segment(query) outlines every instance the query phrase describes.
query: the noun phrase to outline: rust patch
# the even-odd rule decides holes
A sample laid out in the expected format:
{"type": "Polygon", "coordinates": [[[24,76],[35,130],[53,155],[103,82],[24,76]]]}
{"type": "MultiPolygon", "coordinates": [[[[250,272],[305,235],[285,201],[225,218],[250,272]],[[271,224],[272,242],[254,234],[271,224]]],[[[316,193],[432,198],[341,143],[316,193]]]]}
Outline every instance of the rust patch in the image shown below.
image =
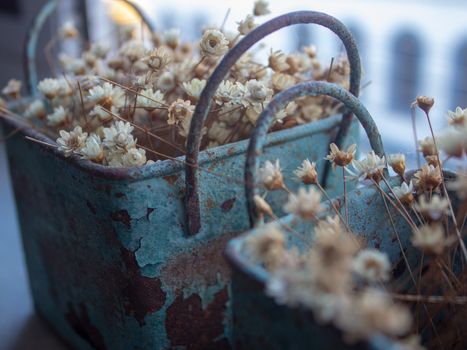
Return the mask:
{"type": "Polygon", "coordinates": [[[235,154],[235,147],[231,147],[227,150],[227,154],[230,156],[233,156],[231,155],[235,154]]]}
{"type": "Polygon", "coordinates": [[[125,225],[127,229],[131,229],[131,218],[127,210],[122,209],[115,212],[111,213],[111,217],[113,221],[121,222],[121,223],[125,225]]]}
{"type": "Polygon", "coordinates": [[[207,209],[213,209],[215,206],[215,202],[212,198],[208,198],[206,201],[206,205],[207,209]]]}
{"type": "Polygon", "coordinates": [[[234,197],[225,201],[221,204],[221,208],[223,212],[227,212],[231,210],[236,200],[236,198],[234,197]]]}
{"type": "Polygon", "coordinates": [[[102,335],[96,326],[91,323],[87,309],[85,304],[81,303],[79,305],[79,312],[76,311],[72,303],[68,303],[68,312],[64,315],[67,321],[74,331],[82,338],[86,341],[94,348],[98,350],[103,350],[107,349],[104,339],[102,335]]]}
{"type": "Polygon", "coordinates": [[[194,248],[189,252],[178,254],[162,268],[161,275],[161,279],[164,285],[175,290],[181,290],[195,286],[199,288],[204,288],[217,284],[219,276],[223,283],[230,281],[231,271],[224,257],[224,252],[227,242],[237,234],[230,233],[203,243],[199,246],[194,248]]]}
{"type": "Polygon", "coordinates": [[[188,350],[198,350],[231,349],[227,340],[223,335],[224,331],[223,321],[228,297],[227,287],[225,287],[215,294],[213,302],[203,310],[200,296],[197,294],[193,294],[185,300],[182,295],[177,296],[173,303],[168,307],[165,322],[165,326],[170,343],[172,348],[180,346],[184,347],[188,350]]]}
{"type": "Polygon", "coordinates": [[[153,313],[161,309],[165,303],[166,299],[166,293],[162,290],[160,279],[141,276],[140,272],[134,253],[124,248],[121,248],[121,254],[126,266],[129,271],[127,273],[126,285],[123,290],[123,295],[125,312],[127,315],[135,318],[141,326],[145,324],[144,318],[149,314],[153,313]]]}
{"type": "Polygon", "coordinates": [[[170,185],[174,185],[177,180],[178,180],[179,176],[180,175],[168,175],[163,177],[170,185]]]}

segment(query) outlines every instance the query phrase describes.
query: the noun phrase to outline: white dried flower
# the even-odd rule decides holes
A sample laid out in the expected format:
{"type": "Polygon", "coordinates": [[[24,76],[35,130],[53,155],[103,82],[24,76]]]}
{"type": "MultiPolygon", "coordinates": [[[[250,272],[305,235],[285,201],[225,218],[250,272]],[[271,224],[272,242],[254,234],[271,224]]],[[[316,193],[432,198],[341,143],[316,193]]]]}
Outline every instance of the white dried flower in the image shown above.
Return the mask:
{"type": "Polygon", "coordinates": [[[190,82],[183,82],[183,88],[187,94],[195,100],[198,100],[200,95],[204,88],[206,84],[206,80],[201,80],[197,78],[193,78],[190,82]]]}
{"type": "Polygon", "coordinates": [[[174,49],[179,45],[180,39],[180,33],[181,35],[180,29],[176,28],[172,28],[168,30],[163,32],[162,37],[163,40],[166,45],[173,49],[174,49]]]}
{"type": "Polygon", "coordinates": [[[18,99],[20,96],[21,85],[21,81],[14,79],[10,79],[7,84],[2,90],[2,94],[9,97],[13,99],[18,99]]]}
{"type": "Polygon", "coordinates": [[[268,1],[264,0],[256,0],[254,4],[253,14],[256,16],[260,16],[269,14],[270,12],[269,7],[268,9],[269,4],[268,1]]]}
{"type": "Polygon", "coordinates": [[[265,187],[266,189],[271,190],[283,189],[284,187],[283,176],[281,171],[280,164],[279,160],[277,159],[274,164],[268,160],[266,160],[263,166],[259,168],[259,177],[261,185],[265,187]]]}
{"type": "Polygon", "coordinates": [[[205,31],[199,44],[202,57],[203,56],[214,56],[216,57],[224,55],[228,50],[228,45],[229,43],[222,32],[216,29],[209,29],[205,31]]]}
{"type": "Polygon", "coordinates": [[[185,101],[181,99],[178,99],[169,106],[168,111],[168,118],[167,123],[170,125],[179,124],[183,120],[188,118],[189,120],[192,116],[194,111],[194,107],[190,101],[185,101]]]}
{"type": "Polygon", "coordinates": [[[413,201],[414,200],[413,193],[413,185],[412,181],[410,181],[408,186],[406,182],[402,182],[401,186],[396,186],[392,188],[392,190],[394,194],[401,202],[401,203],[408,204],[410,205],[413,201]]]}
{"type": "Polygon", "coordinates": [[[379,182],[381,178],[383,170],[386,166],[385,158],[384,156],[380,157],[373,152],[375,151],[370,151],[365,159],[360,161],[354,160],[352,162],[352,170],[345,168],[351,174],[350,178],[361,180],[370,179],[379,182]]]}
{"type": "Polygon", "coordinates": [[[103,59],[105,58],[110,50],[110,44],[106,42],[102,41],[100,42],[92,43],[90,49],[91,52],[97,57],[103,59]]]}
{"type": "Polygon", "coordinates": [[[318,181],[318,174],[316,170],[316,164],[315,162],[311,162],[307,159],[305,159],[302,163],[300,167],[297,168],[294,172],[294,173],[297,177],[299,179],[305,184],[316,184],[318,181]]]}
{"type": "Polygon", "coordinates": [[[418,142],[420,147],[419,150],[420,151],[422,152],[424,157],[435,155],[436,155],[436,151],[432,137],[426,137],[422,140],[419,140],[418,142]]]}
{"type": "Polygon", "coordinates": [[[115,121],[112,126],[103,129],[104,138],[103,143],[106,147],[119,151],[123,151],[135,147],[136,142],[133,137],[132,132],[134,128],[130,123],[121,121],[115,121]]]}
{"type": "Polygon", "coordinates": [[[228,80],[223,80],[220,84],[216,92],[215,97],[216,103],[220,105],[227,103],[234,104],[242,104],[247,91],[246,87],[242,83],[238,82],[234,83],[228,80]]]}
{"type": "Polygon", "coordinates": [[[453,181],[448,182],[447,185],[448,189],[455,191],[459,199],[463,200],[467,199],[467,171],[463,170],[465,171],[460,171],[457,175],[456,179],[453,181]]]}
{"type": "Polygon", "coordinates": [[[46,112],[44,104],[41,100],[37,99],[28,105],[28,106],[25,112],[26,119],[27,118],[31,118],[44,119],[46,116],[46,112]]]}
{"type": "Polygon", "coordinates": [[[96,86],[89,90],[88,100],[105,108],[106,109],[110,110],[113,105],[118,108],[123,106],[125,102],[124,91],[119,87],[115,87],[110,83],[106,82],[102,85],[96,86]]]}
{"type": "Polygon", "coordinates": [[[246,35],[253,30],[256,26],[256,25],[254,22],[254,18],[253,16],[248,14],[245,18],[244,20],[237,22],[238,26],[237,28],[238,32],[242,35],[246,35]]]}
{"type": "Polygon", "coordinates": [[[64,38],[73,38],[78,36],[79,34],[78,30],[77,29],[72,21],[68,21],[64,23],[60,29],[59,34],[64,38]]]}
{"type": "Polygon", "coordinates": [[[168,51],[162,47],[160,47],[149,52],[147,56],[144,60],[147,64],[150,69],[155,72],[159,72],[163,70],[168,66],[172,59],[172,58],[168,51]]]}
{"type": "Polygon", "coordinates": [[[159,90],[154,91],[152,88],[141,90],[137,98],[137,105],[138,107],[142,107],[149,111],[158,108],[162,107],[165,104],[164,99],[164,94],[159,90]]]}
{"type": "Polygon", "coordinates": [[[397,174],[402,177],[404,176],[406,167],[405,155],[403,154],[392,154],[388,156],[388,163],[397,174]]]}
{"type": "Polygon", "coordinates": [[[325,160],[326,159],[328,160],[332,163],[333,169],[337,166],[345,167],[346,166],[353,160],[356,152],[356,144],[354,144],[350,145],[347,149],[347,151],[341,150],[338,147],[335,143],[331,143],[330,146],[330,154],[326,156],[325,160]]]}
{"type": "Polygon", "coordinates": [[[449,156],[461,158],[467,149],[467,129],[455,128],[450,128],[436,136],[436,141],[438,148],[449,156]]]}
{"type": "Polygon", "coordinates": [[[144,165],[146,162],[146,153],[144,149],[138,148],[132,148],[127,151],[127,152],[123,154],[122,160],[123,162],[123,166],[129,167],[140,166],[144,165]]]}
{"type": "Polygon", "coordinates": [[[413,235],[411,240],[413,245],[421,250],[426,253],[433,254],[441,254],[445,247],[446,243],[446,239],[444,234],[444,230],[442,224],[438,223],[432,224],[427,224],[420,227],[413,231],[413,235]]]}
{"type": "Polygon", "coordinates": [[[274,270],[280,266],[286,253],[285,237],[281,230],[276,225],[269,225],[266,227],[262,227],[254,234],[248,236],[244,243],[244,247],[243,248],[255,263],[263,263],[268,270],[274,270]]]}
{"type": "Polygon", "coordinates": [[[67,72],[71,73],[75,75],[82,75],[86,73],[86,62],[81,58],[70,57],[70,56],[64,54],[60,54],[59,57],[59,61],[64,71],[67,72]]]}
{"type": "Polygon", "coordinates": [[[63,106],[59,106],[55,108],[54,107],[53,113],[46,116],[49,125],[54,126],[58,126],[66,123],[69,119],[69,111],[65,110],[63,106]]]}
{"type": "Polygon", "coordinates": [[[432,165],[424,164],[421,169],[414,174],[414,184],[417,188],[419,192],[427,191],[428,192],[435,190],[442,182],[441,172],[439,167],[435,167],[432,165]]]}
{"type": "Polygon", "coordinates": [[[298,216],[306,220],[315,219],[319,213],[325,209],[321,204],[321,193],[313,188],[311,186],[308,190],[304,188],[299,188],[297,194],[290,193],[288,197],[288,201],[284,206],[284,211],[298,216]]]}
{"type": "Polygon", "coordinates": [[[436,194],[434,194],[429,201],[422,195],[419,199],[418,203],[415,203],[414,208],[416,210],[426,217],[432,220],[436,221],[440,220],[444,216],[450,214],[449,203],[447,199],[436,194]]]}
{"type": "Polygon", "coordinates": [[[70,156],[72,153],[78,150],[83,147],[86,141],[88,133],[82,132],[82,128],[80,126],[76,126],[72,131],[68,132],[64,130],[59,130],[60,137],[56,141],[58,145],[58,150],[64,153],[66,157],[70,156]]]}
{"type": "Polygon", "coordinates": [[[119,50],[120,55],[126,58],[131,62],[133,63],[141,59],[145,56],[146,50],[143,43],[141,41],[135,40],[131,40],[123,43],[119,50]]]}
{"type": "Polygon", "coordinates": [[[102,142],[100,138],[97,134],[91,134],[86,140],[85,145],[78,152],[85,158],[90,160],[94,162],[101,163],[104,158],[104,150],[102,142]]]}
{"type": "Polygon", "coordinates": [[[383,282],[388,280],[391,266],[387,255],[375,249],[365,249],[360,251],[357,256],[353,259],[352,266],[353,270],[358,276],[362,278],[366,281],[371,283],[378,282],[383,282]]]}
{"type": "Polygon", "coordinates": [[[118,111],[117,110],[114,106],[111,107],[110,112],[99,105],[97,105],[91,110],[90,115],[93,116],[97,117],[101,122],[104,122],[112,120],[114,118],[113,114],[117,115],[118,111]]]}
{"type": "Polygon", "coordinates": [[[251,79],[253,80],[249,80],[246,84],[246,87],[248,91],[247,97],[251,102],[256,103],[260,103],[265,102],[266,99],[270,99],[272,95],[272,89],[267,88],[264,84],[265,83],[260,82],[255,79],[251,79]]]}
{"type": "Polygon", "coordinates": [[[450,125],[455,126],[459,126],[464,127],[465,124],[466,126],[467,116],[467,108],[465,109],[460,108],[462,107],[458,107],[453,111],[448,111],[449,120],[448,121],[450,125]]]}
{"type": "Polygon", "coordinates": [[[287,71],[290,67],[288,63],[286,61],[287,56],[281,51],[280,50],[276,51],[271,50],[268,59],[268,65],[273,71],[278,72],[283,72],[287,71]]]}

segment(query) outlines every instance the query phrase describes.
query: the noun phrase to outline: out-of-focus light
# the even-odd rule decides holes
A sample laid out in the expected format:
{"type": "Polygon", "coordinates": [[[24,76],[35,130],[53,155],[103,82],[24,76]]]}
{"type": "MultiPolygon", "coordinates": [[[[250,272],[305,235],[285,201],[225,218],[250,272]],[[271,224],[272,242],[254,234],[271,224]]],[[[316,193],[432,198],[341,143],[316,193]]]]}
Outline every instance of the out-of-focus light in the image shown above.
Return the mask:
{"type": "Polygon", "coordinates": [[[141,18],[135,9],[123,1],[109,0],[106,3],[110,17],[114,22],[120,25],[128,25],[137,24],[141,22],[141,18]]]}

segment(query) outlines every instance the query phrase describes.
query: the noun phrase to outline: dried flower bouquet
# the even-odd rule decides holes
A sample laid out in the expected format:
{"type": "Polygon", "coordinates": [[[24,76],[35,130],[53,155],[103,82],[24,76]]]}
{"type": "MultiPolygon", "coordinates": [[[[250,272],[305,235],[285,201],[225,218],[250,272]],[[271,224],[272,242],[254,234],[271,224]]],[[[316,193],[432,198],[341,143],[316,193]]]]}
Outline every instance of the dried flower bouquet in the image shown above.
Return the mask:
{"type": "MultiPolygon", "coordinates": [[[[402,349],[465,349],[467,291],[465,265],[467,261],[467,251],[464,243],[467,217],[467,109],[458,108],[448,112],[448,129],[419,141],[418,152],[422,153],[426,162],[418,171],[406,172],[405,156],[401,153],[382,157],[372,151],[362,160],[355,159],[355,145],[342,150],[332,143],[327,158],[335,171],[345,170],[345,181],[359,181],[362,187],[336,200],[331,200],[318,182],[316,165],[307,159],[295,170],[296,179],[306,186],[293,193],[285,187],[278,159],[275,163],[267,161],[257,170],[258,182],[264,192],[253,197],[258,227],[250,234],[230,245],[228,253],[235,266],[264,283],[265,293],[279,305],[283,305],[292,310],[298,308],[311,310],[316,324],[332,325],[341,332],[345,344],[360,349],[372,344],[373,348],[388,349],[392,340],[402,349]],[[288,191],[288,200],[282,208],[291,215],[278,221],[267,201],[269,191],[288,191]],[[443,168],[454,157],[462,164],[456,175],[443,168]],[[275,219],[273,223],[261,225],[265,218],[275,219]],[[389,178],[388,165],[397,176],[389,178]]],[[[302,338],[296,336],[294,347],[317,345],[329,346],[337,340],[324,327],[320,336],[327,340],[312,339],[315,328],[307,328],[307,319],[293,323],[293,319],[280,326],[290,333],[303,329],[302,338]]],[[[238,318],[244,320],[243,307],[252,314],[251,293],[241,280],[238,292],[238,318]]],[[[420,95],[412,105],[421,109],[432,130],[429,112],[435,100],[420,95]]],[[[240,342],[256,338],[245,327],[260,324],[263,319],[254,319],[246,326],[239,325],[240,342]]],[[[269,302],[253,300],[264,308],[274,309],[269,302]]],[[[266,327],[250,331],[267,334],[266,327]]],[[[280,336],[272,337],[271,344],[278,340],[280,336]]],[[[285,311],[279,317],[287,319],[285,311]]]]}
{"type": "MultiPolygon", "coordinates": [[[[140,34],[137,26],[119,26],[119,47],[113,48],[105,41],[92,43],[76,58],[61,52],[58,56],[61,67],[53,67],[54,77],[44,79],[37,84],[39,96],[15,113],[25,115],[27,123],[56,141],[51,147],[56,147],[67,156],[76,154],[93,162],[113,167],[132,167],[185,154],[186,140],[195,106],[207,80],[222,57],[243,37],[255,28],[258,17],[269,13],[266,1],[256,1],[253,12],[240,21],[236,32],[229,32],[220,28],[205,28],[198,43],[183,42],[178,29],[140,34]]],[[[298,52],[288,53],[270,50],[267,63],[260,63],[255,54],[245,53],[221,83],[215,95],[205,128],[201,148],[214,147],[247,138],[255,124],[259,114],[276,93],[303,81],[325,80],[337,83],[348,88],[349,64],[345,58],[339,58],[330,66],[318,62],[316,47],[309,46],[298,52]]],[[[270,130],[280,130],[335,115],[340,106],[331,100],[320,97],[306,97],[289,104],[278,115],[270,130]]],[[[52,39],[49,46],[68,40],[77,40],[80,32],[70,23],[66,23],[52,39]]],[[[21,82],[12,79],[2,91],[9,101],[20,99],[21,82]]],[[[3,113],[13,114],[3,106],[3,113]]]]}

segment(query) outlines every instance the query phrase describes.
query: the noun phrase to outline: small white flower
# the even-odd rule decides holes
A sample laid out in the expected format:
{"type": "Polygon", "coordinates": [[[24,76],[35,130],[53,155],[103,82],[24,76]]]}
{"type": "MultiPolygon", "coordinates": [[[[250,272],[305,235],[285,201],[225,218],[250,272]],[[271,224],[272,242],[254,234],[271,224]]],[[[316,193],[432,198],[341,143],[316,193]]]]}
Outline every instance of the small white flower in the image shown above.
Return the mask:
{"type": "Polygon", "coordinates": [[[7,96],[12,97],[10,98],[16,99],[20,97],[21,83],[21,81],[14,79],[10,79],[7,84],[2,90],[2,93],[7,96]]]}
{"type": "Polygon", "coordinates": [[[227,103],[236,104],[241,105],[247,92],[246,86],[239,82],[234,83],[228,80],[223,80],[220,84],[216,92],[215,97],[216,103],[220,105],[227,103]]]}
{"type": "Polygon", "coordinates": [[[113,117],[112,113],[117,114],[118,113],[117,109],[113,106],[111,108],[110,113],[101,106],[97,105],[91,110],[90,114],[91,116],[96,117],[102,122],[104,122],[109,121],[113,119],[113,117]]]}
{"type": "Polygon", "coordinates": [[[453,111],[448,111],[449,120],[448,121],[450,125],[464,127],[465,124],[466,126],[467,116],[467,108],[465,109],[460,108],[462,107],[458,107],[453,111]]]}
{"type": "Polygon", "coordinates": [[[70,57],[70,56],[64,54],[60,54],[62,55],[59,55],[59,61],[65,72],[67,72],[71,73],[75,75],[82,75],[86,73],[86,62],[81,58],[70,57]]]}
{"type": "Polygon", "coordinates": [[[79,34],[78,30],[77,29],[72,21],[68,21],[64,23],[60,29],[59,34],[64,38],[73,38],[78,36],[79,34]]]}
{"type": "Polygon", "coordinates": [[[368,282],[374,282],[383,281],[383,282],[388,280],[391,266],[387,255],[375,249],[365,249],[360,251],[353,261],[352,266],[355,273],[368,282]]]}
{"type": "Polygon", "coordinates": [[[124,106],[124,91],[119,87],[115,87],[110,83],[106,82],[102,85],[96,86],[89,90],[88,100],[105,108],[110,110],[113,105],[118,108],[124,106]]]}
{"type": "Polygon", "coordinates": [[[229,43],[222,32],[216,29],[209,29],[205,31],[199,44],[202,57],[203,56],[214,56],[216,57],[224,55],[228,50],[228,45],[229,43]]]}
{"type": "Polygon", "coordinates": [[[47,78],[39,82],[38,86],[38,90],[48,99],[53,99],[59,96],[66,96],[71,94],[72,92],[71,88],[68,83],[64,78],[54,79],[47,78]]]}
{"type": "Polygon", "coordinates": [[[441,151],[445,153],[449,156],[461,158],[467,149],[467,131],[460,128],[450,128],[436,136],[437,145],[441,151]]]}
{"type": "Polygon", "coordinates": [[[132,148],[127,151],[127,152],[123,154],[122,160],[124,166],[128,167],[141,166],[145,164],[146,162],[146,153],[144,149],[138,148],[132,148]]]}
{"type": "Polygon", "coordinates": [[[410,181],[408,186],[406,182],[402,182],[401,186],[396,186],[392,188],[392,192],[393,191],[395,196],[403,203],[409,204],[413,202],[413,183],[414,182],[410,181]]]}
{"type": "Polygon", "coordinates": [[[137,98],[137,105],[138,107],[142,107],[148,110],[152,110],[156,108],[160,108],[165,103],[164,100],[164,94],[159,90],[154,91],[152,88],[148,88],[141,91],[137,98]]]}
{"type": "Polygon", "coordinates": [[[431,219],[436,221],[441,219],[445,215],[449,215],[450,213],[449,207],[449,203],[447,199],[436,194],[434,194],[429,202],[423,195],[419,197],[419,202],[414,205],[415,210],[416,210],[425,216],[431,219]]]}
{"type": "Polygon", "coordinates": [[[169,106],[168,111],[168,118],[167,123],[170,125],[179,124],[183,120],[188,118],[191,119],[194,111],[194,107],[189,101],[185,101],[181,99],[178,99],[169,106]]]}
{"type": "Polygon", "coordinates": [[[446,244],[446,240],[443,227],[440,223],[436,223],[431,225],[427,224],[422,226],[413,231],[413,235],[411,240],[413,245],[421,250],[426,253],[437,254],[442,253],[446,244]]]}
{"type": "Polygon", "coordinates": [[[297,177],[299,179],[305,184],[316,184],[318,180],[318,174],[316,170],[316,164],[315,162],[311,162],[307,159],[306,159],[302,162],[301,166],[297,168],[294,172],[294,173],[297,177]]]}
{"type": "Polygon", "coordinates": [[[216,141],[220,144],[224,144],[231,133],[231,129],[223,122],[219,122],[215,121],[211,126],[208,131],[208,137],[212,140],[216,141]]]}
{"type": "Polygon", "coordinates": [[[45,107],[42,101],[38,99],[36,99],[30,104],[28,106],[25,112],[26,119],[27,118],[33,118],[42,119],[46,117],[46,112],[45,107]]]}
{"type": "Polygon", "coordinates": [[[111,127],[103,129],[104,137],[103,143],[106,147],[120,151],[129,149],[134,147],[136,143],[133,137],[132,132],[134,128],[130,123],[121,121],[115,121],[111,127]]]}
{"type": "Polygon", "coordinates": [[[315,219],[318,214],[324,210],[324,208],[321,204],[321,195],[318,191],[311,187],[308,190],[302,187],[298,189],[298,193],[296,194],[291,193],[288,197],[288,202],[284,206],[284,211],[298,216],[306,220],[315,219]]]}
{"type": "Polygon", "coordinates": [[[405,155],[403,154],[392,154],[388,156],[388,163],[397,174],[401,176],[404,176],[406,165],[405,159],[405,155]]]}
{"type": "Polygon", "coordinates": [[[53,126],[57,126],[63,124],[67,122],[69,118],[69,114],[68,110],[65,110],[63,106],[59,106],[55,108],[52,114],[47,115],[47,120],[49,125],[53,126]]]}
{"type": "Polygon", "coordinates": [[[167,30],[162,33],[162,38],[166,45],[174,49],[175,48],[177,47],[180,41],[180,36],[181,32],[180,29],[176,28],[172,28],[168,30],[167,30]]]}
{"type": "Polygon", "coordinates": [[[256,16],[260,16],[269,14],[270,12],[269,7],[268,9],[269,4],[268,1],[264,0],[256,0],[254,4],[253,14],[256,16]]]}
{"type": "Polygon", "coordinates": [[[463,200],[467,199],[467,171],[463,170],[465,171],[460,171],[457,175],[456,179],[447,183],[447,186],[450,190],[455,191],[459,199],[463,200]]]}
{"type": "Polygon", "coordinates": [[[64,130],[59,130],[60,137],[56,141],[58,145],[58,150],[64,153],[66,157],[70,156],[73,152],[83,147],[86,141],[88,133],[82,133],[82,129],[80,126],[76,126],[73,131],[68,132],[64,130]]]}
{"type": "Polygon", "coordinates": [[[254,22],[254,18],[253,16],[248,14],[245,18],[245,19],[239,22],[237,22],[238,26],[237,28],[238,32],[242,35],[246,35],[253,30],[256,26],[256,25],[254,22]]]}
{"type": "Polygon", "coordinates": [[[97,134],[91,134],[86,140],[85,145],[78,152],[85,158],[98,163],[102,161],[104,157],[104,150],[102,142],[100,138],[97,134]]]}
{"type": "Polygon", "coordinates": [[[360,161],[354,160],[352,162],[353,170],[345,169],[351,174],[350,178],[358,179],[359,180],[372,179],[378,182],[381,178],[383,169],[387,167],[386,166],[385,157],[380,157],[374,153],[374,150],[368,153],[366,158],[360,161]]]}
{"type": "Polygon", "coordinates": [[[165,69],[169,63],[170,63],[172,58],[167,50],[162,47],[153,50],[149,52],[147,56],[144,60],[147,64],[150,69],[154,72],[159,72],[165,69]]]}
{"type": "Polygon", "coordinates": [[[197,78],[193,78],[190,82],[183,82],[183,87],[185,91],[188,95],[196,100],[198,100],[200,95],[204,88],[206,84],[206,80],[201,80],[197,78]]]}
{"type": "Polygon", "coordinates": [[[141,41],[135,40],[129,40],[131,41],[127,41],[120,47],[119,51],[120,55],[126,58],[131,62],[135,62],[140,59],[144,57],[146,53],[146,49],[141,41]]]}
{"type": "Polygon", "coordinates": [[[280,166],[279,160],[277,159],[274,164],[268,160],[266,160],[263,166],[259,168],[259,176],[260,182],[266,189],[271,190],[275,190],[284,188],[283,177],[280,166]]]}
{"type": "Polygon", "coordinates": [[[263,83],[258,81],[254,79],[251,79],[253,80],[249,80],[246,84],[246,87],[248,91],[248,93],[246,97],[254,103],[259,103],[263,102],[267,99],[271,99],[273,91],[265,86],[263,83]]]}
{"type": "Polygon", "coordinates": [[[159,77],[157,81],[157,86],[161,91],[165,93],[168,92],[176,87],[176,81],[174,73],[170,71],[164,71],[159,77]]]}
{"type": "Polygon", "coordinates": [[[99,42],[91,44],[90,51],[97,57],[103,59],[105,58],[110,50],[110,44],[106,42],[102,41],[100,42],[99,42]]]}

